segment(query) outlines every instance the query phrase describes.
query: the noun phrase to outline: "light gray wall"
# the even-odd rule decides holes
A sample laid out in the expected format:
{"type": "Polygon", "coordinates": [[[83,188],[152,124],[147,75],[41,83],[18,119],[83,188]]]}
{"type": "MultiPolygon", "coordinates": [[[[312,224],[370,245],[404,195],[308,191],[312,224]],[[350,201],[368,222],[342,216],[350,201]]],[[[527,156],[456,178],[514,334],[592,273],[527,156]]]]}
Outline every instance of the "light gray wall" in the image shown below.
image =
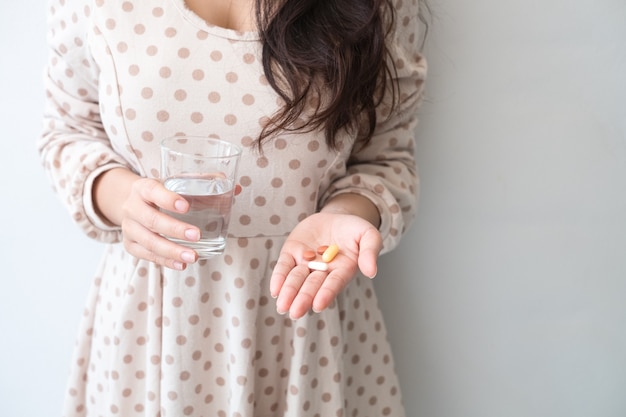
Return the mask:
{"type": "Polygon", "coordinates": [[[46,0],[16,2],[0,1],[0,123],[3,148],[0,152],[1,222],[0,277],[0,417],[29,417],[60,416],[62,398],[69,369],[70,357],[89,282],[99,255],[99,247],[76,230],[57,198],[52,193],[39,162],[35,142],[41,130],[41,120],[43,89],[41,80],[46,56],[45,33],[46,0]]]}
{"type": "MultiPolygon", "coordinates": [[[[430,66],[427,101],[422,111],[417,152],[422,181],[420,213],[400,250],[383,257],[376,283],[395,350],[409,417],[620,417],[626,416],[626,125],[626,4],[623,0],[475,1],[430,0],[436,16],[427,50],[430,66]]],[[[42,87],[40,82],[45,53],[45,0],[0,5],[0,111],[5,147],[0,154],[2,235],[0,305],[0,415],[9,417],[58,416],[73,342],[89,281],[101,249],[77,232],[47,184],[37,159],[34,143],[39,131],[42,87]]]]}
{"type": "Polygon", "coordinates": [[[437,18],[428,49],[430,60],[429,99],[423,110],[417,154],[422,176],[421,212],[403,247],[382,261],[389,276],[380,275],[377,288],[386,313],[411,416],[421,417],[626,417],[626,4],[625,0],[473,1],[431,0],[437,18]]]}

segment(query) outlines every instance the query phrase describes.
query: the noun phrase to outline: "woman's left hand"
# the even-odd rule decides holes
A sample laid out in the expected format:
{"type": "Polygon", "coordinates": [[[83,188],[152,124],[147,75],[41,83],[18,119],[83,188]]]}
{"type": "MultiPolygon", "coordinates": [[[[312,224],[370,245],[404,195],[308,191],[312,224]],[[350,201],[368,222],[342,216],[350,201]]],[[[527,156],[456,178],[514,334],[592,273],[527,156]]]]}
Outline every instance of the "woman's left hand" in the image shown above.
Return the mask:
{"type": "MultiPolygon", "coordinates": [[[[298,224],[290,234],[282,248],[280,255],[271,277],[270,286],[271,295],[277,299],[277,311],[282,314],[289,312],[291,318],[300,318],[311,309],[317,313],[328,307],[339,293],[355,275],[358,268],[366,276],[373,278],[377,271],[377,258],[382,248],[382,238],[376,227],[366,220],[356,215],[319,212],[308,217],[298,224]],[[339,246],[339,252],[333,260],[329,262],[327,271],[312,270],[307,266],[309,261],[304,259],[304,252],[308,250],[316,251],[319,246],[334,244],[339,246]]],[[[317,255],[317,260],[321,260],[321,255],[317,255]]]]}

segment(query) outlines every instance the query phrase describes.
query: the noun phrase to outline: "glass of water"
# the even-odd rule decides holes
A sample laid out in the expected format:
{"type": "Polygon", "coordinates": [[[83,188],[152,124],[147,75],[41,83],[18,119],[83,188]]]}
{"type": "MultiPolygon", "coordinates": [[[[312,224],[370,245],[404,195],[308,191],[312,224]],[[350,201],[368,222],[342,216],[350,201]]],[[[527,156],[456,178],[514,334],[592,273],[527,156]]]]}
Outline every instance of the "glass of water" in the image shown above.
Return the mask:
{"type": "Polygon", "coordinates": [[[202,235],[198,242],[191,242],[168,237],[170,240],[195,250],[200,258],[206,258],[222,254],[225,248],[236,182],[237,168],[242,151],[240,147],[229,142],[213,138],[193,136],[178,136],[164,139],[161,143],[161,179],[166,188],[177,193],[188,201],[190,206],[189,211],[185,214],[163,211],[180,220],[198,227],[202,235]]]}

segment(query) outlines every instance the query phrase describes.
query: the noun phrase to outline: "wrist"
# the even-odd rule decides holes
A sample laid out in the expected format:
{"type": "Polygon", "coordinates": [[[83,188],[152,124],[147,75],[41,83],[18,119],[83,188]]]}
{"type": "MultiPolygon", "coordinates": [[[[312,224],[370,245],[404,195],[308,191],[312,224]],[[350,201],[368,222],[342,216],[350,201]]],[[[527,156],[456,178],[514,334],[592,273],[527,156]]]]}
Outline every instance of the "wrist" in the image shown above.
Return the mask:
{"type": "Polygon", "coordinates": [[[121,211],[121,207],[128,196],[133,182],[140,177],[128,169],[124,168],[116,167],[102,173],[95,178],[93,185],[92,192],[93,206],[96,213],[101,219],[113,226],[120,226],[122,218],[121,211]]]}
{"type": "Polygon", "coordinates": [[[369,199],[359,194],[351,193],[344,193],[335,196],[328,200],[320,212],[327,213],[354,215],[358,216],[368,221],[377,228],[380,226],[381,220],[379,211],[373,202],[369,199]]]}

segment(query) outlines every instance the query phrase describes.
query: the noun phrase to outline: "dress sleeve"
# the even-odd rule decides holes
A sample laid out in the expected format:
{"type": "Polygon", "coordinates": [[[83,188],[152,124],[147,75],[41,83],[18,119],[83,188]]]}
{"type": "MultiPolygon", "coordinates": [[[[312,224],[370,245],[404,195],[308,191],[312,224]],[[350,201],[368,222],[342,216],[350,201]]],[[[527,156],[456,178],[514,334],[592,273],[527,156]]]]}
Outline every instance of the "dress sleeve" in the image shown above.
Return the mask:
{"type": "Polygon", "coordinates": [[[113,243],[121,240],[121,229],[109,225],[94,210],[92,198],[92,187],[94,178],[105,170],[120,166],[128,166],[123,158],[113,150],[101,122],[98,98],[98,69],[90,54],[88,46],[88,31],[92,30],[90,24],[91,11],[88,1],[71,1],[53,0],[49,3],[48,22],[48,36],[49,56],[44,75],[45,98],[42,133],[37,148],[45,171],[55,191],[70,213],[73,220],[89,237],[104,242],[113,243]]]}
{"type": "Polygon", "coordinates": [[[399,90],[399,99],[391,115],[383,104],[376,115],[379,121],[370,143],[364,147],[357,144],[348,161],[347,174],[332,183],[322,199],[322,203],[335,195],[343,193],[356,193],[369,198],[378,208],[381,218],[379,229],[383,238],[383,254],[396,247],[402,236],[414,219],[417,209],[417,200],[419,189],[419,181],[414,153],[418,108],[422,98],[426,69],[425,59],[419,52],[417,32],[419,28],[417,13],[413,15],[399,15],[398,26],[393,43],[389,48],[397,70],[396,74],[399,90]]]}

